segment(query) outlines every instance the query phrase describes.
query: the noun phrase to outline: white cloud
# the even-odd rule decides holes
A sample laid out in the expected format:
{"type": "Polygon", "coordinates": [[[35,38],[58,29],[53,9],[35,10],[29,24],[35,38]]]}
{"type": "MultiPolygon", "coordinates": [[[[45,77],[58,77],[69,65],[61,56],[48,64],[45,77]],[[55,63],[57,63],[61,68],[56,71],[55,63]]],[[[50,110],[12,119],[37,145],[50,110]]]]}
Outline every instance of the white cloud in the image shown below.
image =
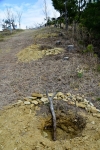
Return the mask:
{"type": "MultiPolygon", "coordinates": [[[[9,9],[10,7],[12,11],[15,15],[16,12],[22,12],[21,27],[22,28],[24,28],[25,30],[26,26],[31,27],[35,27],[36,24],[42,24],[40,23],[44,22],[44,20],[45,16],[43,12],[44,8],[44,4],[43,0],[39,0],[34,4],[26,3],[22,3],[20,6],[8,4],[3,4],[2,9],[0,11],[0,18],[1,20],[5,18],[5,14],[4,11],[5,13],[7,6],[9,9]]],[[[48,16],[51,17],[56,17],[54,16],[58,17],[59,15],[59,13],[55,11],[52,5],[52,4],[51,0],[47,0],[47,6],[48,16]]]]}

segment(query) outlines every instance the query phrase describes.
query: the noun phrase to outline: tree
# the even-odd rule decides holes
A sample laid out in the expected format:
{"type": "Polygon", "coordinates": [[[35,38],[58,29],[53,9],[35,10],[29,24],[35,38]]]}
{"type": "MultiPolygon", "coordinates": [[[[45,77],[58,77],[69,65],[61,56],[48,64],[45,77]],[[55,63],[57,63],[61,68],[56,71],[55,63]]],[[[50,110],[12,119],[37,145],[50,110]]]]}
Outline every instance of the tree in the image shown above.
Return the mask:
{"type": "Polygon", "coordinates": [[[17,18],[19,26],[19,30],[21,27],[21,22],[22,12],[17,12],[17,18]]]}
{"type": "Polygon", "coordinates": [[[72,22],[74,19],[77,13],[77,7],[78,9],[77,2],[78,4],[77,0],[52,0],[52,3],[54,7],[60,14],[60,16],[64,16],[65,18],[66,12],[67,10],[67,15],[69,22],[72,22]]]}
{"type": "Polygon", "coordinates": [[[48,13],[47,8],[47,4],[46,0],[44,0],[44,10],[43,10],[45,17],[46,23],[48,20],[48,13]]]}
{"type": "Polygon", "coordinates": [[[80,22],[84,23],[82,24],[88,28],[88,30],[100,35],[100,1],[96,1],[98,2],[90,3],[92,2],[87,3],[87,5],[83,12],[81,19],[82,21],[80,22]]]}
{"type": "Polygon", "coordinates": [[[6,19],[4,20],[3,18],[3,22],[2,27],[4,29],[10,29],[8,30],[14,29],[15,30],[16,29],[15,20],[16,18],[12,12],[11,9],[10,10],[7,6],[6,11],[6,19]]]}

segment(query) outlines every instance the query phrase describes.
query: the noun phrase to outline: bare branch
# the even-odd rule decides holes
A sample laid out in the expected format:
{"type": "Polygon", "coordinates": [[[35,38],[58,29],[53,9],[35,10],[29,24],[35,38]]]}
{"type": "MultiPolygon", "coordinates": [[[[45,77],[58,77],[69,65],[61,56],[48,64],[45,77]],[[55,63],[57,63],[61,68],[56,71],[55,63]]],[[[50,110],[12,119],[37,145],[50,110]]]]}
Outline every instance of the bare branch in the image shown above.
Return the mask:
{"type": "Polygon", "coordinates": [[[22,12],[17,12],[17,18],[19,25],[19,30],[21,27],[21,22],[22,12]]]}
{"type": "Polygon", "coordinates": [[[48,91],[46,91],[46,94],[50,103],[50,110],[52,115],[53,127],[53,140],[56,141],[56,117],[53,105],[53,99],[57,93],[56,91],[51,98],[50,96],[49,98],[48,91]]]}

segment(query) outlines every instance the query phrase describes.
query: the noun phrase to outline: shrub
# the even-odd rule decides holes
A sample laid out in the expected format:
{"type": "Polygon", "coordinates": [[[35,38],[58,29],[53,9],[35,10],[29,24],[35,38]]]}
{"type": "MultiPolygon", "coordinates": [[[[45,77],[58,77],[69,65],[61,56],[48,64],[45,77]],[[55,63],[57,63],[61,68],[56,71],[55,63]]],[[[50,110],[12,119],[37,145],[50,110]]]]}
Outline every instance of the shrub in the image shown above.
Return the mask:
{"type": "Polygon", "coordinates": [[[89,44],[85,50],[82,52],[87,53],[93,53],[94,52],[93,48],[94,49],[92,44],[89,44]]]}

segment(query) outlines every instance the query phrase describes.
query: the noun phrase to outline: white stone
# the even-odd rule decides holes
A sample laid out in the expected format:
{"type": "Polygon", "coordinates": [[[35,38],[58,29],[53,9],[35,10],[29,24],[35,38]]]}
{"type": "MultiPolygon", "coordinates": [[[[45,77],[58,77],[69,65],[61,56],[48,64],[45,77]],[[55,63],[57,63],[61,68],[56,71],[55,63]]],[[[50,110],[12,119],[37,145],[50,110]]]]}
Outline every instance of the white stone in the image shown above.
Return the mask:
{"type": "Polygon", "coordinates": [[[48,137],[48,134],[46,132],[43,132],[43,137],[46,137],[44,138],[48,137]]]}
{"type": "Polygon", "coordinates": [[[93,103],[90,102],[90,105],[93,106],[94,106],[93,103]]]}
{"type": "Polygon", "coordinates": [[[94,125],[96,123],[93,121],[90,123],[94,125]]]}
{"type": "Polygon", "coordinates": [[[93,113],[93,116],[99,118],[100,118],[100,113],[93,113]]]}
{"type": "Polygon", "coordinates": [[[37,98],[38,97],[33,97],[29,96],[30,97],[25,97],[29,99],[36,100],[37,98]]]}
{"type": "Polygon", "coordinates": [[[86,99],[83,100],[85,104],[88,104],[90,102],[86,99]]]}
{"type": "Polygon", "coordinates": [[[39,93],[32,93],[32,97],[36,97],[41,98],[43,97],[43,95],[39,93]]]}
{"type": "Polygon", "coordinates": [[[71,93],[68,93],[65,95],[70,96],[71,96],[71,93]]]}
{"type": "Polygon", "coordinates": [[[48,98],[42,97],[41,100],[43,102],[47,102],[48,100],[48,98]]]}
{"type": "Polygon", "coordinates": [[[39,103],[35,100],[33,100],[32,103],[33,104],[37,105],[39,103]]]}
{"type": "Polygon", "coordinates": [[[77,96],[77,101],[83,101],[83,98],[79,96],[77,96]]]}
{"type": "Polygon", "coordinates": [[[68,45],[67,48],[69,52],[73,50],[74,50],[74,45],[68,45]]]}
{"type": "Polygon", "coordinates": [[[28,101],[25,101],[24,103],[25,105],[29,105],[32,104],[28,101]]]}

